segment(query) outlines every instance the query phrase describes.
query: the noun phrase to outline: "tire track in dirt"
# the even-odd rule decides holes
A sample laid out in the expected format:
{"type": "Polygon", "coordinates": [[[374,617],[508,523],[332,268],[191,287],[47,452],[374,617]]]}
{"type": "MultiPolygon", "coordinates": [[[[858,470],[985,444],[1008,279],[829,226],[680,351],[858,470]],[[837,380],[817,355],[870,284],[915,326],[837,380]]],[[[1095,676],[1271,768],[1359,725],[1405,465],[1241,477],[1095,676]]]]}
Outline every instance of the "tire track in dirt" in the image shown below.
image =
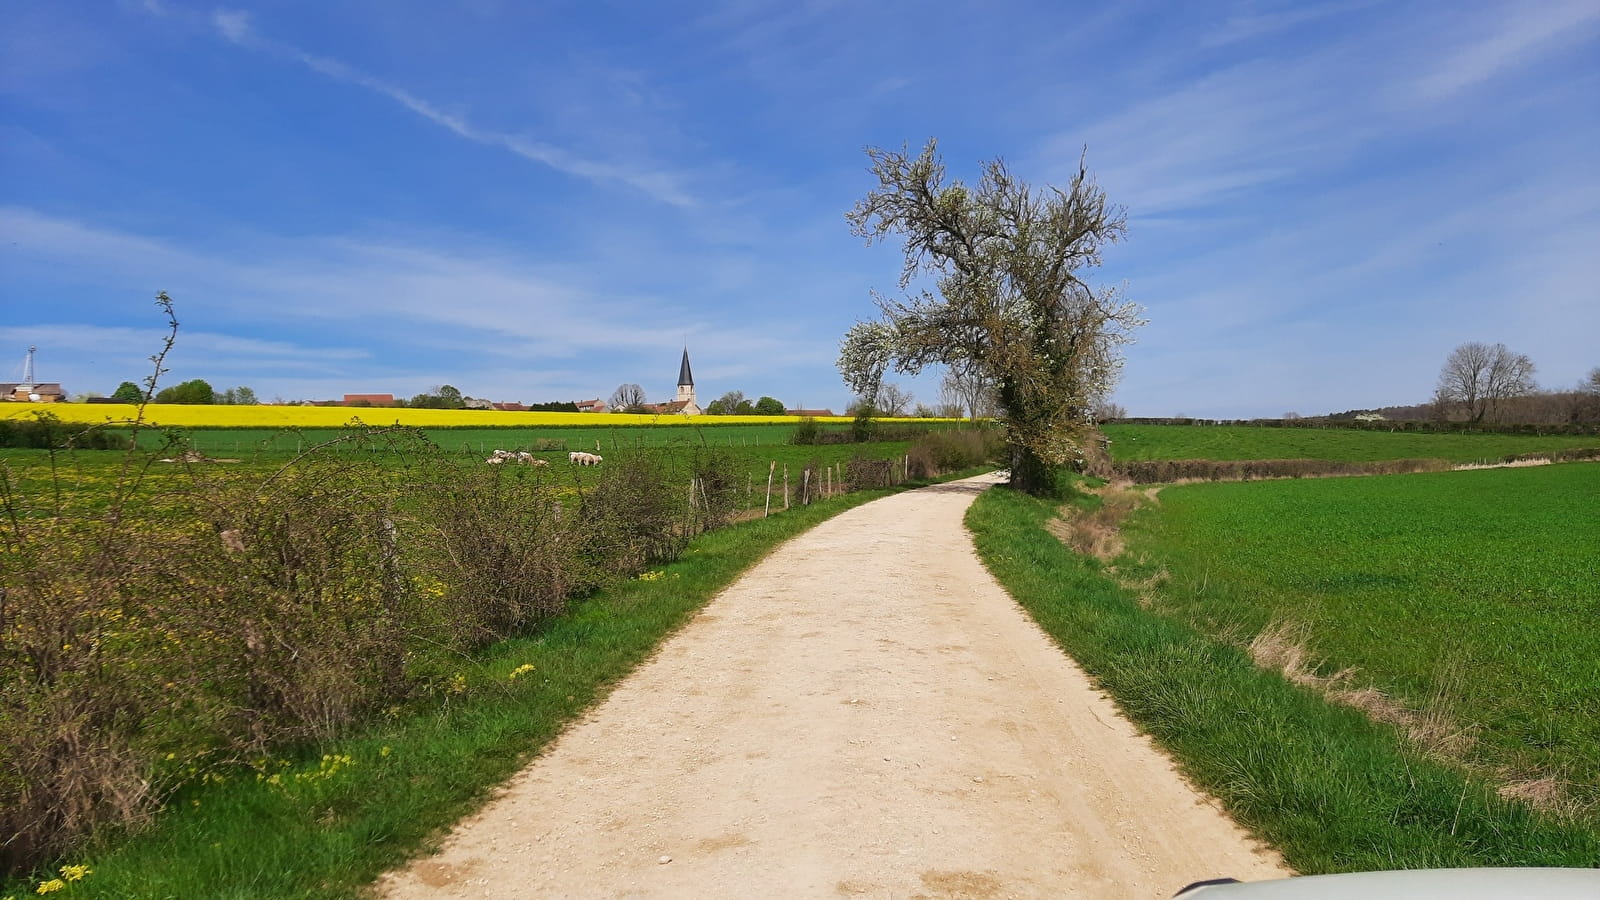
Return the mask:
{"type": "Polygon", "coordinates": [[[982,567],[961,522],[967,507],[992,476],[895,495],[846,512],[786,544],[727,589],[546,753],[513,778],[483,810],[460,823],[437,854],[381,878],[377,888],[385,897],[1167,897],[1192,880],[1226,875],[1249,880],[1288,874],[1277,855],[1259,846],[1182,778],[1020,609],[982,567]]]}

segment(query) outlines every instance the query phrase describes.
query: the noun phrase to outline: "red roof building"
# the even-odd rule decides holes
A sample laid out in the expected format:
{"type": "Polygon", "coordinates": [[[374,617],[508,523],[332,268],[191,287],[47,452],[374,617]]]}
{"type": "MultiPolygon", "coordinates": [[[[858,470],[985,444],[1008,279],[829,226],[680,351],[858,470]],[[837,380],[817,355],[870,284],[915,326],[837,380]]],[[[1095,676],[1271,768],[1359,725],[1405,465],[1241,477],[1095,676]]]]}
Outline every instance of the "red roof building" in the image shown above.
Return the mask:
{"type": "Polygon", "coordinates": [[[363,405],[377,407],[391,407],[395,405],[395,397],[391,394],[345,394],[341,405],[346,406],[363,405]]]}

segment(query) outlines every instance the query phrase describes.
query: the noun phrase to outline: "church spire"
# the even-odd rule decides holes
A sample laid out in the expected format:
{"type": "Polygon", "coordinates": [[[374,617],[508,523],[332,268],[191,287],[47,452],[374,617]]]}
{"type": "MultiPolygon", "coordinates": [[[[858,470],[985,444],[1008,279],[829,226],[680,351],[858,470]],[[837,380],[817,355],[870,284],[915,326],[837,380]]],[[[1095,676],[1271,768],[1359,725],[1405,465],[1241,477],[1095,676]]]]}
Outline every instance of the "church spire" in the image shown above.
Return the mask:
{"type": "Polygon", "coordinates": [[[694,383],[693,381],[687,349],[684,349],[680,368],[680,372],[677,384],[681,387],[687,386],[692,387],[694,383]]]}

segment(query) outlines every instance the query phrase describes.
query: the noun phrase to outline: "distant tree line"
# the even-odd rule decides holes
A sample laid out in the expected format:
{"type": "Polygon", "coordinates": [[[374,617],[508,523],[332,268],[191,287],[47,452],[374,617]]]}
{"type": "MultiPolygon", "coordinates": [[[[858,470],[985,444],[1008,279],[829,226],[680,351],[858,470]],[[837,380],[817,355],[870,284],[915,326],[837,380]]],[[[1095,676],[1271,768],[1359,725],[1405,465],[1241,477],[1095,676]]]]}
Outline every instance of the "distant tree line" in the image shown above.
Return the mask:
{"type": "Polygon", "coordinates": [[[1434,396],[1427,409],[1429,420],[1504,425],[1600,424],[1600,367],[1593,368],[1571,389],[1541,389],[1534,380],[1535,364],[1527,355],[1509,350],[1503,343],[1468,342],[1453,349],[1441,368],[1434,396]]]}
{"type": "MultiPolygon", "coordinates": [[[[205,379],[193,379],[161,390],[149,399],[153,402],[161,404],[204,405],[255,405],[260,402],[254,390],[246,386],[229,388],[219,393],[205,379]]],[[[132,381],[124,381],[110,394],[110,399],[122,403],[137,404],[145,402],[147,393],[132,381]]]]}
{"type": "Polygon", "coordinates": [[[787,407],[780,401],[770,396],[762,396],[754,402],[748,400],[742,391],[731,390],[707,405],[705,412],[709,415],[741,415],[780,416],[786,413],[787,407]]]}

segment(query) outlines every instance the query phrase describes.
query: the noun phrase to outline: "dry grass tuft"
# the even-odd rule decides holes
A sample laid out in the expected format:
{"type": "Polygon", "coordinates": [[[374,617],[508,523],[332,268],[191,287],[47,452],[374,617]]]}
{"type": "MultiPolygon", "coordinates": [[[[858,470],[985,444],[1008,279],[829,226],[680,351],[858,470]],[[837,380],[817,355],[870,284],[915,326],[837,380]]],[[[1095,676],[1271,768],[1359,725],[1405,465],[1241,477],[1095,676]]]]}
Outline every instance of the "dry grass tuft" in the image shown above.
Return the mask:
{"type": "Polygon", "coordinates": [[[1332,702],[1359,710],[1373,720],[1396,726],[1416,746],[1429,755],[1459,762],[1475,741],[1469,728],[1460,727],[1449,713],[1449,704],[1445,689],[1441,688],[1427,707],[1421,710],[1411,709],[1376,687],[1352,685],[1357,670],[1349,668],[1325,675],[1318,672],[1318,662],[1307,648],[1308,628],[1299,624],[1280,622],[1267,626],[1249,642],[1248,652],[1258,666],[1279,672],[1292,683],[1315,690],[1332,702]]]}
{"type": "Polygon", "coordinates": [[[1147,498],[1143,492],[1134,490],[1130,481],[1116,481],[1089,490],[1101,498],[1101,507],[1087,512],[1064,506],[1060,515],[1046,525],[1052,534],[1077,553],[1093,556],[1102,561],[1108,562],[1123,554],[1124,546],[1120,533],[1121,523],[1136,509],[1145,503],[1147,498]]]}
{"type": "Polygon", "coordinates": [[[1503,799],[1524,803],[1538,811],[1566,816],[1580,815],[1582,810],[1572,799],[1568,791],[1568,783],[1554,776],[1509,780],[1497,789],[1497,794],[1503,799]]]}

